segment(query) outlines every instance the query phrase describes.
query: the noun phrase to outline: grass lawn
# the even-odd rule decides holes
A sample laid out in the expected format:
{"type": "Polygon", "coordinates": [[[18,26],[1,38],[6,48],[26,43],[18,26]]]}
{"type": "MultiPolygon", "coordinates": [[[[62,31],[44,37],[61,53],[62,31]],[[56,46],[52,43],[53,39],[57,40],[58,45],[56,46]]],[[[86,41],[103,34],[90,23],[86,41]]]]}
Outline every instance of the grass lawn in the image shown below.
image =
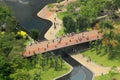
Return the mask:
{"type": "Polygon", "coordinates": [[[62,20],[64,16],[66,16],[71,15],[66,13],[68,12],[59,12],[58,14],[57,12],[57,17],[62,20]]]}
{"type": "Polygon", "coordinates": [[[73,16],[73,14],[66,11],[67,12],[59,12],[57,13],[57,17],[62,20],[64,18],[62,17],[68,16],[72,17],[74,20],[75,16],[74,14],[73,16]]]}
{"type": "MultiPolygon", "coordinates": [[[[103,64],[103,66],[108,66],[109,67],[116,66],[120,66],[120,59],[114,59],[110,60],[109,57],[109,55],[107,54],[102,55],[104,54],[97,54],[96,51],[92,51],[88,49],[88,50],[83,51],[82,54],[83,54],[87,57],[91,57],[92,61],[96,62],[94,63],[101,65],[99,64],[103,64]]],[[[116,80],[120,80],[120,73],[110,73],[108,74],[96,77],[95,78],[94,80],[112,80],[114,77],[116,80]]]]}
{"type": "Polygon", "coordinates": [[[59,77],[60,76],[61,76],[67,73],[71,70],[71,67],[67,64],[64,62],[63,63],[63,68],[56,71],[54,68],[50,68],[49,66],[44,67],[44,70],[38,69],[39,68],[35,69],[37,68],[31,69],[28,67],[30,69],[29,72],[31,76],[34,76],[34,73],[37,73],[35,72],[39,73],[40,71],[40,75],[41,79],[39,80],[52,80],[59,77]]]}
{"type": "Polygon", "coordinates": [[[118,59],[111,59],[113,60],[109,59],[109,55],[107,54],[96,54],[96,51],[86,50],[87,51],[83,51],[82,54],[83,54],[87,57],[91,57],[91,60],[96,63],[101,65],[102,64],[104,66],[112,66],[110,67],[115,66],[120,66],[120,58],[118,59]]]}
{"type": "Polygon", "coordinates": [[[93,80],[112,80],[114,77],[116,80],[120,80],[120,73],[111,73],[101,76],[95,77],[95,79],[93,80]]]}
{"type": "Polygon", "coordinates": [[[71,67],[66,64],[64,64],[63,69],[58,71],[56,71],[52,68],[51,68],[47,70],[42,72],[42,78],[41,76],[42,80],[53,80],[53,79],[66,73],[69,72],[70,68],[71,67]]]}
{"type": "MultiPolygon", "coordinates": [[[[65,14],[68,12],[59,12],[58,14],[57,12],[57,17],[62,20],[64,16],[71,15],[69,14],[65,14]]],[[[62,27],[60,31],[58,32],[56,36],[59,37],[63,34],[65,34],[64,29],[65,31],[65,27],[62,27]]]]}
{"type": "Polygon", "coordinates": [[[66,28],[62,27],[60,31],[58,32],[56,36],[59,37],[63,34],[65,34],[64,29],[66,28]]]}

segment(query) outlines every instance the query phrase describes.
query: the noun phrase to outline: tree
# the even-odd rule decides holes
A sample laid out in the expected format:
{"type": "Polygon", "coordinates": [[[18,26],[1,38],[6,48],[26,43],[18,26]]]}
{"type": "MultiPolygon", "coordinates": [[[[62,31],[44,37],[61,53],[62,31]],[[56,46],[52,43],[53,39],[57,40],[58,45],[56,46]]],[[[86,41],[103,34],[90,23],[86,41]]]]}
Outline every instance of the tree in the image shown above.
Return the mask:
{"type": "Polygon", "coordinates": [[[65,32],[68,33],[75,32],[76,31],[75,27],[75,23],[73,19],[71,17],[67,16],[66,16],[64,17],[63,18],[63,24],[65,28],[65,32]]]}
{"type": "Polygon", "coordinates": [[[34,70],[33,79],[31,80],[42,80],[41,77],[41,69],[39,64],[38,67],[37,66],[34,70]]]}
{"type": "Polygon", "coordinates": [[[30,32],[31,37],[35,40],[37,40],[40,34],[39,30],[35,29],[32,29],[30,32]]]}
{"type": "Polygon", "coordinates": [[[4,54],[2,55],[7,55],[5,56],[10,55],[8,54],[12,51],[13,47],[13,44],[11,44],[11,41],[15,40],[14,39],[14,35],[12,34],[5,35],[7,34],[1,35],[0,33],[0,52],[4,54]]]}
{"type": "Polygon", "coordinates": [[[99,24],[100,29],[103,33],[107,31],[109,29],[110,30],[114,28],[111,23],[111,22],[107,20],[102,20],[104,21],[100,21],[99,24]]]}
{"type": "Polygon", "coordinates": [[[60,68],[62,69],[63,65],[63,60],[61,56],[61,55],[58,56],[60,64],[60,68]]]}
{"type": "Polygon", "coordinates": [[[53,52],[49,53],[51,54],[50,61],[50,66],[51,68],[54,67],[54,56],[55,56],[53,52]]]}
{"type": "Polygon", "coordinates": [[[120,1],[118,0],[113,0],[113,4],[118,8],[116,9],[120,8],[120,1]]]}
{"type": "Polygon", "coordinates": [[[80,17],[77,17],[76,22],[76,26],[78,30],[79,28],[79,31],[83,31],[87,29],[90,25],[90,21],[88,20],[89,19],[82,16],[78,16],[80,17]]]}
{"type": "Polygon", "coordinates": [[[114,32],[112,30],[110,31],[106,31],[108,32],[104,33],[102,41],[104,44],[106,48],[108,54],[109,52],[110,56],[112,56],[112,52],[114,47],[117,46],[118,42],[119,41],[115,39],[115,35],[116,36],[114,32]]]}
{"type": "Polygon", "coordinates": [[[2,79],[5,80],[11,80],[10,77],[9,77],[12,72],[14,72],[14,68],[13,70],[12,65],[5,60],[4,63],[0,64],[1,65],[0,68],[0,74],[2,79]]]}
{"type": "Polygon", "coordinates": [[[13,33],[8,33],[10,34],[6,33],[4,34],[0,34],[0,76],[2,79],[3,80],[11,80],[10,75],[14,73],[17,69],[22,68],[25,61],[25,59],[24,61],[21,55],[20,57],[20,51],[21,53],[24,47],[20,44],[22,43],[24,46],[23,42],[24,44],[24,40],[16,40],[15,38],[15,34],[13,33]]]}
{"type": "Polygon", "coordinates": [[[67,9],[68,12],[71,13],[75,12],[75,5],[77,4],[73,3],[72,4],[68,4],[67,9]]]}
{"type": "Polygon", "coordinates": [[[0,3],[0,29],[1,31],[4,30],[9,33],[12,32],[17,32],[18,24],[18,23],[15,17],[14,17],[12,12],[10,8],[3,3],[0,3]]]}
{"type": "Polygon", "coordinates": [[[103,20],[105,21],[101,21],[100,24],[100,28],[103,35],[102,40],[102,44],[105,46],[103,47],[106,52],[110,54],[110,56],[114,55],[112,53],[114,47],[117,46],[118,42],[118,39],[115,37],[117,37],[114,31],[115,30],[113,26],[110,21],[109,21],[103,20]]]}
{"type": "Polygon", "coordinates": [[[6,17],[6,26],[5,31],[11,33],[9,32],[13,32],[17,33],[18,29],[18,23],[15,17],[6,17]]]}
{"type": "MultiPolygon", "coordinates": [[[[111,18],[111,20],[114,19],[118,18],[118,14],[117,16],[116,11],[118,8],[119,7],[115,4],[115,0],[111,0],[113,1],[106,1],[105,12],[108,16],[110,20],[111,18]]],[[[119,2],[118,3],[119,5],[119,2]]]]}
{"type": "Polygon", "coordinates": [[[30,80],[31,79],[31,75],[30,75],[29,71],[28,71],[25,69],[20,69],[16,71],[17,72],[13,74],[12,73],[10,77],[15,80],[30,80]]]}
{"type": "Polygon", "coordinates": [[[41,76],[40,73],[36,73],[38,72],[37,70],[34,74],[34,76],[33,80],[41,80],[41,76]]]}
{"type": "Polygon", "coordinates": [[[80,8],[80,12],[81,16],[85,16],[84,17],[89,19],[91,23],[96,20],[96,19],[99,15],[102,10],[104,9],[105,5],[105,1],[103,0],[86,0],[85,3],[86,4],[81,5],[80,8]]]}
{"type": "Polygon", "coordinates": [[[5,22],[7,17],[11,17],[12,16],[12,12],[10,8],[4,4],[5,3],[0,2],[0,22],[1,20],[0,25],[5,22]]]}

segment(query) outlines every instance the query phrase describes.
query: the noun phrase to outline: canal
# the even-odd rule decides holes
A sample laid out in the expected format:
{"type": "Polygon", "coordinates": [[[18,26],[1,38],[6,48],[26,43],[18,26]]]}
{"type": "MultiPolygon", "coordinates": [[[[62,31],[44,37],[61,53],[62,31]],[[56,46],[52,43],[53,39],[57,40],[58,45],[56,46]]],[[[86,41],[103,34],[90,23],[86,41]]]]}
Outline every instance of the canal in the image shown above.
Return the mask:
{"type": "Polygon", "coordinates": [[[64,62],[66,62],[72,66],[73,68],[73,70],[68,74],[57,79],[55,80],[93,80],[93,76],[94,77],[92,72],[84,66],[71,57],[70,55],[75,55],[80,53],[78,52],[82,52],[82,51],[87,49],[89,47],[89,43],[82,43],[84,44],[80,44],[68,47],[61,49],[56,51],[55,54],[61,54],[63,59],[66,61],[64,62]]]}
{"type": "Polygon", "coordinates": [[[62,52],[64,53],[63,59],[74,68],[72,69],[74,70],[70,71],[72,72],[64,76],[57,79],[55,80],[92,80],[93,76],[93,73],[85,67],[78,62],[68,55],[69,53],[62,52]]]}

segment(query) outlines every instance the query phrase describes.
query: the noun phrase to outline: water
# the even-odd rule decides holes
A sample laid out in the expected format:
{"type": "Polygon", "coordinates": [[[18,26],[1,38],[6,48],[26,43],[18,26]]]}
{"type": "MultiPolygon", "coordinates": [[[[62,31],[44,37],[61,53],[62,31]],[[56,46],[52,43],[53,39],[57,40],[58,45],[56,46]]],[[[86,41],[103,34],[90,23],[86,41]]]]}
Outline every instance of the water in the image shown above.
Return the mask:
{"type": "Polygon", "coordinates": [[[92,80],[93,76],[93,73],[82,65],[78,62],[65,53],[64,52],[64,56],[63,59],[73,67],[73,68],[72,72],[67,75],[57,79],[58,80],[92,80]]]}
{"type": "Polygon", "coordinates": [[[21,26],[28,31],[29,31],[34,28],[39,30],[41,32],[40,39],[44,39],[44,35],[49,28],[52,24],[50,21],[41,19],[38,17],[37,18],[37,14],[46,4],[51,3],[53,3],[57,1],[55,0],[0,0],[0,1],[4,2],[11,7],[15,14],[14,14],[17,18],[19,21],[21,26]]]}

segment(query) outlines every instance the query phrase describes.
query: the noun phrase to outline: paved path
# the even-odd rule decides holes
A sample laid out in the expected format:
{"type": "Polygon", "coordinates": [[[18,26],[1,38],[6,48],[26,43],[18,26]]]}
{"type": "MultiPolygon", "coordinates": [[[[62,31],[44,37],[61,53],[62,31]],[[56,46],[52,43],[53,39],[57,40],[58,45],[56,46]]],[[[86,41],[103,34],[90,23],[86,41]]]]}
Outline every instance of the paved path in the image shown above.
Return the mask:
{"type": "Polygon", "coordinates": [[[107,74],[110,70],[112,68],[108,67],[104,67],[100,65],[95,64],[94,62],[88,61],[88,59],[87,58],[82,56],[82,54],[78,53],[79,54],[69,55],[76,60],[89,69],[94,73],[94,76],[99,76],[103,74],[107,74]]]}
{"type": "Polygon", "coordinates": [[[78,33],[79,34],[72,33],[65,35],[64,35],[60,38],[55,39],[46,41],[38,42],[35,43],[30,46],[29,45],[27,46],[26,47],[24,55],[26,57],[33,56],[35,54],[42,53],[58,49],[73,45],[79,44],[87,42],[92,41],[99,39],[101,39],[102,35],[100,32],[99,34],[97,30],[91,30],[93,31],[78,33]]]}
{"type": "MultiPolygon", "coordinates": [[[[47,4],[42,10],[38,12],[37,16],[44,19],[49,20],[53,23],[52,25],[47,32],[44,37],[48,40],[56,39],[56,35],[62,27],[62,22],[57,16],[56,12],[57,8],[54,8],[55,10],[50,11],[48,8],[47,4]]],[[[61,4],[59,5],[64,5],[65,6],[69,3],[76,1],[77,0],[67,0],[69,1],[65,0],[59,3],[60,4],[56,3],[53,3],[57,5],[61,4]]]]}
{"type": "Polygon", "coordinates": [[[48,6],[45,6],[37,15],[41,18],[49,20],[53,23],[52,25],[44,36],[47,40],[57,39],[56,38],[56,34],[58,33],[62,26],[61,27],[62,21],[61,20],[57,18],[56,12],[52,11],[54,12],[49,11],[48,7],[47,9],[48,6]],[[55,29],[55,27],[56,27],[56,28],[55,29]]]}

